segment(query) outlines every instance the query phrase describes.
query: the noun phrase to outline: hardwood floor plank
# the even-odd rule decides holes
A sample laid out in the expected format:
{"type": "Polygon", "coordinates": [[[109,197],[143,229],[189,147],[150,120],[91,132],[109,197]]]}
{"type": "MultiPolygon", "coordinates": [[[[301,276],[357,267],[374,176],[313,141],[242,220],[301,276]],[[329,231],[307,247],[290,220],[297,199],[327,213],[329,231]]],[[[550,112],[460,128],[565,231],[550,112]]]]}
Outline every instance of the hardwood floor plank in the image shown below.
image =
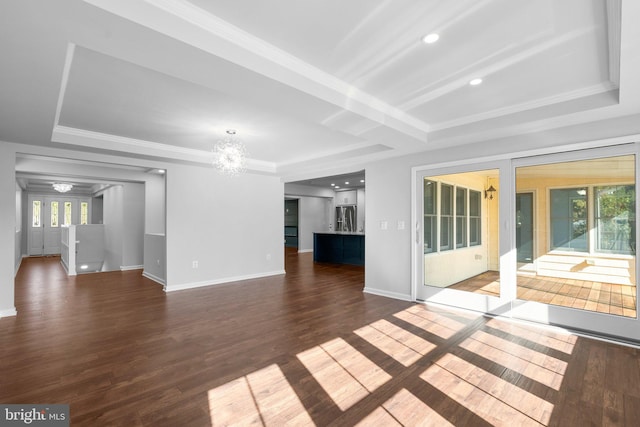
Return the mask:
{"type": "MultiPolygon", "coordinates": [[[[243,423],[261,425],[448,425],[640,425],[640,354],[635,349],[452,310],[409,303],[363,293],[364,268],[312,263],[311,254],[286,253],[286,275],[165,294],[159,286],[133,271],[66,277],[57,257],[26,258],[15,280],[18,316],[0,319],[0,403],[70,403],[72,425],[102,425],[205,426],[243,423]]],[[[577,298],[583,290],[567,289],[567,298],[577,298]]]]}

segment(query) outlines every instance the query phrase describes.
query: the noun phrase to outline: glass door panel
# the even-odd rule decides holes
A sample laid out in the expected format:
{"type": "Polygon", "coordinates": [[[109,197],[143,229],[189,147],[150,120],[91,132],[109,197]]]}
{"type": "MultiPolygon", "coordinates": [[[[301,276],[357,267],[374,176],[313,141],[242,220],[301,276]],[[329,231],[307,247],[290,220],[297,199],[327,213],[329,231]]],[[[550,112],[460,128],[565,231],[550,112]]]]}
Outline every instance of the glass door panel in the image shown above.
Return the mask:
{"type": "Polygon", "coordinates": [[[486,311],[491,311],[502,304],[505,297],[501,284],[501,272],[500,193],[501,186],[500,167],[469,171],[443,170],[450,173],[435,173],[423,172],[418,174],[416,183],[418,188],[417,237],[416,261],[419,271],[416,295],[417,300],[437,302],[486,311]]]}
{"type": "Polygon", "coordinates": [[[557,306],[627,317],[636,318],[635,193],[635,155],[618,156],[520,167],[515,169],[516,191],[532,191],[516,194],[516,246],[518,254],[517,299],[557,306]],[[527,263],[530,268],[521,268],[523,263],[527,263]],[[533,215],[534,204],[538,215],[533,215]],[[534,234],[533,229],[542,231],[534,234]]]}

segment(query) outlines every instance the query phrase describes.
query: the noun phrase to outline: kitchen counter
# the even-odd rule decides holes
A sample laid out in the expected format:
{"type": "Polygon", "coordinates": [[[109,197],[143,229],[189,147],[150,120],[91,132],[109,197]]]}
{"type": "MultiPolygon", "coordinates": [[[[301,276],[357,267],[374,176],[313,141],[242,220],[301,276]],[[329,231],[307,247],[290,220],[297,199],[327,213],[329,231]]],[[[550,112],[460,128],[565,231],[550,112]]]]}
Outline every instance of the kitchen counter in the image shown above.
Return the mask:
{"type": "Polygon", "coordinates": [[[364,233],[350,232],[318,232],[314,233],[314,262],[321,262],[345,264],[356,265],[364,265],[365,237],[364,233]]]}

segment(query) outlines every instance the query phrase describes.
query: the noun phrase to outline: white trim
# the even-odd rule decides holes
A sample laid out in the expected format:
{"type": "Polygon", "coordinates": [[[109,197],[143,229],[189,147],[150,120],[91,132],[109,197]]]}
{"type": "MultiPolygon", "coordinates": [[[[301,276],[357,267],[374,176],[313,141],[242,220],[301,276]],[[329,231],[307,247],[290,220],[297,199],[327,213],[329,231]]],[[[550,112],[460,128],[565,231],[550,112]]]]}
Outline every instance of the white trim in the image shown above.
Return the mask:
{"type": "Polygon", "coordinates": [[[166,280],[159,277],[145,271],[143,271],[142,275],[147,278],[161,285],[165,286],[166,284],[166,280]]]}
{"type": "MultiPolygon", "coordinates": [[[[549,155],[591,149],[604,148],[619,145],[632,144],[640,141],[640,134],[633,134],[624,136],[591,141],[585,141],[576,143],[536,149],[523,150],[488,156],[458,160],[415,166],[411,167],[411,172],[414,178],[417,178],[417,174],[424,171],[428,171],[458,166],[462,166],[475,165],[479,163],[487,163],[499,160],[517,161],[531,157],[549,155]]],[[[523,166],[519,164],[516,166],[523,166]]]]}
{"type": "Polygon", "coordinates": [[[0,318],[7,317],[15,316],[17,315],[17,311],[15,307],[11,309],[0,310],[0,318]]]}
{"type": "Polygon", "coordinates": [[[142,265],[132,265],[130,266],[120,266],[120,271],[127,271],[143,269],[145,267],[142,265]]]}
{"type": "MultiPolygon", "coordinates": [[[[52,134],[52,141],[60,143],[103,150],[108,142],[109,149],[130,154],[153,155],[167,159],[182,160],[211,165],[213,164],[213,152],[144,140],[91,131],[59,125],[55,125],[52,134]]],[[[276,173],[276,163],[251,159],[247,159],[247,170],[271,173],[276,173]]]]}
{"type": "Polygon", "coordinates": [[[451,128],[510,115],[552,105],[613,91],[619,89],[618,85],[613,82],[604,82],[592,86],[539,99],[502,108],[491,110],[476,114],[463,117],[432,125],[431,131],[438,131],[451,128]]]}
{"type": "Polygon", "coordinates": [[[308,253],[313,252],[313,249],[301,249],[303,250],[298,250],[298,253],[308,253]]]}
{"type": "Polygon", "coordinates": [[[23,260],[27,255],[22,254],[17,263],[14,267],[15,268],[14,273],[14,278],[16,277],[19,270],[21,266],[23,260]]]}
{"type": "MultiPolygon", "coordinates": [[[[54,122],[54,133],[57,126],[58,126],[65,95],[67,88],[70,71],[75,52],[76,45],[73,43],[68,43],[67,48],[62,77],[58,98],[54,122]]],[[[53,133],[52,135],[52,141],[53,139],[53,133]]]]}
{"type": "Polygon", "coordinates": [[[609,78],[612,83],[618,86],[620,85],[620,69],[621,47],[621,13],[621,0],[606,0],[607,18],[607,33],[609,60],[609,78]]]}
{"type": "Polygon", "coordinates": [[[225,284],[233,282],[241,281],[286,274],[284,270],[280,270],[276,271],[239,276],[228,277],[221,279],[187,283],[174,285],[165,285],[164,292],[170,292],[190,289],[225,284]]]}
{"type": "Polygon", "coordinates": [[[399,300],[413,302],[412,295],[395,292],[381,290],[368,287],[365,287],[363,290],[364,293],[380,296],[386,297],[399,300]]]}

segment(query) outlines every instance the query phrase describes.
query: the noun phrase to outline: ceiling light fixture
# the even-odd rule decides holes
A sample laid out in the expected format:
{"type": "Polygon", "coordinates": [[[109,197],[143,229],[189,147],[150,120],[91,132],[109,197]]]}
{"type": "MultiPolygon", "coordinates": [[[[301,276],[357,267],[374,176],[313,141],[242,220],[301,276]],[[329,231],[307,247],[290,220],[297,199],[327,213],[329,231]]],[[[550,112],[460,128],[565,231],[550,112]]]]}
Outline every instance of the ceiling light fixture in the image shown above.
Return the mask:
{"type": "Polygon", "coordinates": [[[365,180],[363,179],[360,180],[361,183],[365,183],[365,180]]]}
{"type": "Polygon", "coordinates": [[[349,185],[349,181],[345,181],[345,185],[349,185]]]}
{"type": "Polygon", "coordinates": [[[432,34],[425,35],[422,39],[423,42],[427,44],[431,44],[434,43],[439,40],[439,35],[436,33],[430,33],[432,34]]]}
{"type": "Polygon", "coordinates": [[[469,85],[474,86],[480,85],[483,81],[481,78],[473,78],[469,83],[469,85]]]}
{"type": "Polygon", "coordinates": [[[53,186],[54,190],[59,191],[57,192],[65,193],[69,191],[73,188],[73,185],[72,184],[64,183],[55,183],[51,186],[53,186]]]}
{"type": "Polygon", "coordinates": [[[218,169],[221,172],[228,175],[235,175],[244,171],[245,170],[246,156],[246,149],[244,145],[236,136],[236,130],[230,129],[226,131],[226,135],[222,140],[218,140],[214,148],[214,164],[218,169]]]}

